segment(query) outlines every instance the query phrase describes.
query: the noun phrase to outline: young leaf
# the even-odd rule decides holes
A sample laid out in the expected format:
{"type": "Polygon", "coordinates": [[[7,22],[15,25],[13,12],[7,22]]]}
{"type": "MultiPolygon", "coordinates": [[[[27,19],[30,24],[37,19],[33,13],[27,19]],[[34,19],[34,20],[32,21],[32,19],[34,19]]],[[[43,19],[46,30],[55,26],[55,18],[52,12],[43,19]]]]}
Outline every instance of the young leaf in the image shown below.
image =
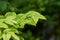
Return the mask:
{"type": "Polygon", "coordinates": [[[5,34],[5,33],[2,35],[3,39],[4,40],[10,40],[11,36],[11,34],[5,34]]]}
{"type": "Polygon", "coordinates": [[[18,22],[14,21],[14,20],[16,17],[16,13],[14,12],[8,12],[4,15],[6,16],[5,23],[9,24],[10,25],[15,25],[13,24],[18,22]]]}
{"type": "Polygon", "coordinates": [[[20,23],[20,28],[24,28],[24,25],[27,23],[23,21],[20,23]]]}
{"type": "Polygon", "coordinates": [[[11,34],[9,33],[7,33],[7,39],[10,40],[11,36],[11,34]]]}
{"type": "Polygon", "coordinates": [[[25,20],[26,24],[35,25],[36,25],[36,24],[32,18],[28,18],[25,20]]]}
{"type": "Polygon", "coordinates": [[[17,18],[15,19],[19,24],[20,25],[19,28],[24,28],[25,22],[25,18],[27,17],[23,14],[19,14],[15,17],[17,18]]]}
{"type": "Polygon", "coordinates": [[[3,22],[4,22],[5,19],[0,19],[1,24],[3,22]]]}
{"type": "Polygon", "coordinates": [[[7,35],[5,34],[2,35],[3,39],[4,40],[8,40],[7,37],[7,35]]]}
{"type": "Polygon", "coordinates": [[[31,23],[35,25],[37,24],[35,23],[37,23],[39,19],[43,19],[46,20],[46,18],[44,16],[37,12],[33,11],[30,11],[25,14],[27,18],[25,19],[27,20],[26,23],[28,21],[28,24],[32,24],[31,23]],[[29,19],[30,20],[28,20],[28,19],[29,19]]]}
{"type": "Polygon", "coordinates": [[[13,24],[13,27],[18,28],[20,28],[19,24],[15,24],[14,26],[13,24]]]}
{"type": "Polygon", "coordinates": [[[4,22],[10,25],[14,25],[14,24],[11,19],[5,19],[5,21],[4,22]]]}
{"type": "Polygon", "coordinates": [[[26,16],[30,17],[28,16],[33,16],[38,18],[46,20],[46,18],[41,14],[37,12],[33,11],[30,11],[26,13],[26,16]]]}
{"type": "Polygon", "coordinates": [[[23,14],[18,14],[15,19],[18,23],[20,23],[25,20],[26,16],[23,14]]]}
{"type": "Polygon", "coordinates": [[[7,28],[9,27],[5,24],[0,22],[0,28],[7,28]]]}
{"type": "Polygon", "coordinates": [[[18,24],[15,20],[7,18],[6,18],[4,22],[10,25],[18,24]]]}
{"type": "Polygon", "coordinates": [[[16,17],[16,13],[14,12],[7,12],[5,15],[6,18],[9,19],[15,19],[16,17]]]}
{"type": "Polygon", "coordinates": [[[13,28],[8,28],[10,29],[6,29],[2,32],[7,33],[13,32],[19,34],[18,30],[13,28]]]}
{"type": "Polygon", "coordinates": [[[20,40],[18,36],[13,32],[12,33],[12,37],[16,40],[20,40]]]}

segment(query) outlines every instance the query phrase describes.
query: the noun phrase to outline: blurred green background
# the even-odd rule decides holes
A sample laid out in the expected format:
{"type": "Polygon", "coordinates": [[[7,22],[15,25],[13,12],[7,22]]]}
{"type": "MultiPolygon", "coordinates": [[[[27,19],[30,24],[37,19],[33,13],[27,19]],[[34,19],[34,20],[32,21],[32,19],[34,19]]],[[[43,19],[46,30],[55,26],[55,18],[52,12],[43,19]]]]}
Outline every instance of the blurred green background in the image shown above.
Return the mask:
{"type": "Polygon", "coordinates": [[[60,36],[59,38],[60,34],[60,24],[59,26],[60,21],[59,16],[60,18],[60,0],[0,0],[0,15],[3,15],[7,12],[12,12],[13,11],[17,13],[17,14],[20,13],[25,13],[32,10],[35,11],[39,12],[44,15],[47,19],[47,21],[41,20],[40,19],[36,25],[38,26],[35,27],[31,25],[28,25],[26,24],[24,29],[22,30],[23,34],[20,36],[23,36],[25,40],[60,40],[60,36]],[[28,27],[27,28],[27,26],[28,26],[28,27]]]}

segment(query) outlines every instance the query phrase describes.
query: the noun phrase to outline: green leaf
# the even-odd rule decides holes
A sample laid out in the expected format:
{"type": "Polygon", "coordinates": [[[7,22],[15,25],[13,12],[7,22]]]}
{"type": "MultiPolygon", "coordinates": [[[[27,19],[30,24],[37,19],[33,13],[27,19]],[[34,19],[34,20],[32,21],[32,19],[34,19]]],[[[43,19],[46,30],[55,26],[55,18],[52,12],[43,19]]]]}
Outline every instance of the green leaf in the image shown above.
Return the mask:
{"type": "Polygon", "coordinates": [[[15,19],[16,17],[16,13],[14,12],[8,12],[5,14],[7,20],[8,19],[15,19]]]}
{"type": "Polygon", "coordinates": [[[23,14],[18,14],[15,19],[18,23],[20,23],[25,20],[26,16],[23,14]]]}
{"type": "Polygon", "coordinates": [[[0,19],[3,19],[5,17],[2,15],[0,15],[0,19]]]}
{"type": "Polygon", "coordinates": [[[6,29],[2,32],[6,33],[13,32],[19,34],[19,31],[18,30],[13,28],[8,28],[10,29],[6,29]]]}
{"type": "Polygon", "coordinates": [[[20,28],[24,28],[24,27],[26,23],[25,21],[24,23],[24,19],[20,24],[20,28]]]}
{"type": "Polygon", "coordinates": [[[18,24],[15,20],[7,18],[6,18],[4,22],[10,25],[18,24]]]}
{"type": "Polygon", "coordinates": [[[11,34],[9,32],[7,35],[7,39],[10,40],[11,36],[11,34]]]}
{"type": "Polygon", "coordinates": [[[26,13],[26,16],[31,17],[29,16],[34,16],[36,20],[37,17],[38,18],[46,20],[45,16],[44,16],[40,13],[34,11],[30,11],[26,13]]]}
{"type": "Polygon", "coordinates": [[[15,24],[14,26],[13,24],[13,27],[18,28],[20,27],[19,24],[15,24]]]}
{"type": "Polygon", "coordinates": [[[11,34],[4,34],[2,35],[3,39],[4,40],[10,40],[11,36],[11,34]]]}
{"type": "Polygon", "coordinates": [[[20,27],[19,25],[19,28],[24,28],[25,23],[24,19],[25,21],[26,16],[23,14],[18,14],[15,20],[19,23],[20,27]]]}
{"type": "Polygon", "coordinates": [[[3,22],[4,22],[5,19],[0,19],[1,24],[3,22]]]}
{"type": "Polygon", "coordinates": [[[5,24],[0,22],[0,28],[7,28],[9,27],[5,24]]]}
{"type": "Polygon", "coordinates": [[[26,24],[35,25],[36,25],[36,24],[32,18],[29,18],[25,20],[26,24]]]}
{"type": "Polygon", "coordinates": [[[41,14],[39,15],[39,19],[47,20],[46,17],[41,14]]]}
{"type": "Polygon", "coordinates": [[[5,21],[4,22],[10,25],[14,25],[14,24],[11,19],[5,19],[5,21]]]}
{"type": "Polygon", "coordinates": [[[37,23],[39,19],[43,19],[46,20],[46,18],[44,16],[37,12],[33,11],[30,11],[25,14],[27,18],[26,17],[26,22],[27,22],[29,23],[27,24],[36,25],[36,23],[37,23]]]}
{"type": "Polygon", "coordinates": [[[36,25],[36,23],[37,23],[39,19],[44,19],[45,21],[46,18],[44,16],[37,12],[33,11],[30,11],[25,14],[18,14],[15,20],[20,24],[20,28],[24,28],[24,25],[27,24],[36,25]]]}
{"type": "Polygon", "coordinates": [[[19,38],[16,34],[12,32],[12,37],[16,40],[21,40],[19,38]]]}
{"type": "Polygon", "coordinates": [[[8,12],[4,15],[6,16],[5,23],[9,24],[10,25],[14,25],[15,22],[15,24],[18,23],[14,20],[16,17],[16,13],[14,12],[8,12]]]}
{"type": "Polygon", "coordinates": [[[8,40],[6,34],[3,34],[2,38],[3,36],[3,40],[8,40]]]}

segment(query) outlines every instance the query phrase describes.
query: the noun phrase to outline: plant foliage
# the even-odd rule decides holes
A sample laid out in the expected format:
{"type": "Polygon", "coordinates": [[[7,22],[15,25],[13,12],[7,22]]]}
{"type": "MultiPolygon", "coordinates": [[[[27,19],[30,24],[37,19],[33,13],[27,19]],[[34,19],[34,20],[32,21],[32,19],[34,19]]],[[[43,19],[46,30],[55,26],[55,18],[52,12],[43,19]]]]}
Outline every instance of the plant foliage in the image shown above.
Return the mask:
{"type": "Polygon", "coordinates": [[[19,39],[25,40],[22,38],[20,38],[19,34],[23,33],[17,29],[25,28],[24,27],[24,25],[27,24],[34,25],[35,27],[39,19],[47,20],[46,19],[42,14],[41,14],[37,12],[33,11],[30,11],[24,14],[17,14],[14,12],[7,12],[4,16],[0,16],[0,17],[4,17],[5,18],[0,18],[0,39],[7,40],[13,39],[14,40],[21,40],[19,39]]]}

